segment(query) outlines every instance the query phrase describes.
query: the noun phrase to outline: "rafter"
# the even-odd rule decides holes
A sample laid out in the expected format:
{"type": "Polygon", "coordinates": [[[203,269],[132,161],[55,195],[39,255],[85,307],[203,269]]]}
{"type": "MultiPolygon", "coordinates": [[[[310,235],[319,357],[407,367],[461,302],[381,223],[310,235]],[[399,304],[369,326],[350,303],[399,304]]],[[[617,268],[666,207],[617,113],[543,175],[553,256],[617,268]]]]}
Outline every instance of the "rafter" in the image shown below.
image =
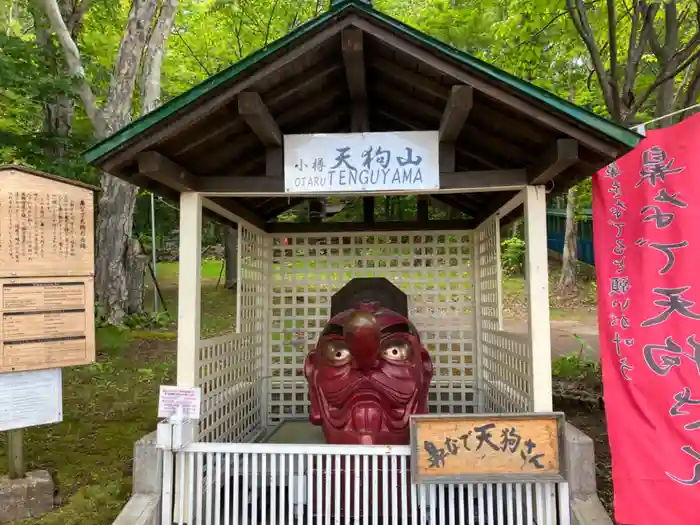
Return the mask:
{"type": "Polygon", "coordinates": [[[282,132],[257,92],[242,92],[238,98],[238,105],[239,113],[261,142],[267,147],[282,147],[282,132]]]}
{"type": "Polygon", "coordinates": [[[449,171],[454,171],[456,166],[456,153],[455,144],[459,135],[462,130],[471,110],[473,103],[473,91],[470,86],[460,85],[452,87],[445,107],[442,114],[439,127],[439,162],[442,170],[449,171]]]}
{"type": "MultiPolygon", "coordinates": [[[[150,178],[179,193],[190,191],[197,191],[197,178],[181,166],[157,152],[148,151],[139,154],[137,158],[139,173],[143,176],[150,178]]],[[[225,206],[213,200],[204,198],[203,206],[219,214],[222,207],[258,228],[264,229],[265,221],[252,210],[234,201],[227,201],[225,206]]]]}
{"type": "Polygon", "coordinates": [[[473,105],[473,90],[470,86],[462,85],[458,85],[452,87],[449,97],[441,118],[439,130],[440,142],[454,143],[457,139],[468,117],[473,105]]]}
{"type": "Polygon", "coordinates": [[[536,162],[527,168],[528,176],[528,183],[531,185],[541,185],[549,182],[579,161],[579,144],[576,140],[570,139],[558,139],[554,145],[536,162]]]}

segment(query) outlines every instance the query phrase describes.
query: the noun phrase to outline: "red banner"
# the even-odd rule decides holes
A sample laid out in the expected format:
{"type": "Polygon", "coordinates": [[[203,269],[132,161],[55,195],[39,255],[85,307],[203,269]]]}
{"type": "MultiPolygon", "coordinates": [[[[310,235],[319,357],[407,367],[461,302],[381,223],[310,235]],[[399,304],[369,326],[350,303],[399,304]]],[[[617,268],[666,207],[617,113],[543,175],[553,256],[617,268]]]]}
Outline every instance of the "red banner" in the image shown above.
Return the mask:
{"type": "Polygon", "coordinates": [[[700,114],[672,127],[651,131],[636,149],[593,176],[593,215],[601,356],[603,369],[604,395],[612,460],[615,519],[621,525],[699,525],[700,518],[700,114]]]}

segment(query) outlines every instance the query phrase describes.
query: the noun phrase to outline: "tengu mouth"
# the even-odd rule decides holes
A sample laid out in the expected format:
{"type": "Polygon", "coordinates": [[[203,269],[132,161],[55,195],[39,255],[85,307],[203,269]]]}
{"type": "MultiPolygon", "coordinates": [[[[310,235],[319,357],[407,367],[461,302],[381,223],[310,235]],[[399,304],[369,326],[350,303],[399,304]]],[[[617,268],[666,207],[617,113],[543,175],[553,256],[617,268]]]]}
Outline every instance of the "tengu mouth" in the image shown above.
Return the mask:
{"type": "Polygon", "coordinates": [[[382,408],[378,403],[370,401],[358,402],[352,409],[347,430],[363,434],[375,434],[382,431],[384,414],[382,408]]]}

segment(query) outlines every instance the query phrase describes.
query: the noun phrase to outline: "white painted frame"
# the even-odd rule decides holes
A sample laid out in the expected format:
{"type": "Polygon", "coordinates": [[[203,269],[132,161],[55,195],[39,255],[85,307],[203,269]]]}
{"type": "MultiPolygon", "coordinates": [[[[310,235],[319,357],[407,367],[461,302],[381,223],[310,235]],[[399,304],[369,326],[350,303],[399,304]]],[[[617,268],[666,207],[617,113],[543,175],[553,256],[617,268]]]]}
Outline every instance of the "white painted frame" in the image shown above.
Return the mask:
{"type": "MultiPolygon", "coordinates": [[[[532,351],[531,358],[530,380],[532,387],[532,411],[551,411],[551,344],[549,330],[549,314],[546,235],[546,207],[544,187],[527,186],[479,227],[490,221],[499,220],[521,204],[525,204],[526,270],[529,321],[527,340],[532,351]]],[[[201,289],[201,238],[202,208],[213,203],[196,192],[183,192],[180,199],[180,254],[178,329],[177,382],[179,386],[195,386],[197,353],[200,341],[201,289]]],[[[479,394],[483,388],[483,356],[477,308],[474,312],[474,335],[475,383],[479,394]]],[[[213,204],[216,211],[246,228],[266,236],[262,231],[234,214],[213,204]]],[[[500,271],[499,265],[498,297],[499,311],[499,329],[502,330],[500,271]]],[[[480,284],[477,279],[473,279],[473,296],[478,297],[480,284]]],[[[472,258],[472,271],[475,276],[479,262],[472,258]]],[[[267,401],[267,381],[263,381],[263,398],[267,401]]],[[[496,258],[500,261],[500,243],[496,242],[496,258]]],[[[477,405],[479,409],[485,410],[484,401],[480,398],[477,405]]],[[[270,342],[268,336],[264,352],[270,352],[270,342]]],[[[236,319],[236,328],[240,331],[240,319],[236,319]]],[[[269,309],[270,299],[268,294],[265,299],[269,309]]],[[[236,300],[240,310],[240,292],[236,300]]],[[[268,264],[268,278],[272,266],[268,264]]],[[[239,289],[241,266],[239,262],[239,289]]],[[[392,231],[390,235],[402,235],[392,231]]],[[[352,235],[363,235],[360,231],[352,235]]],[[[239,248],[242,241],[239,234],[239,248]]],[[[264,407],[265,417],[268,410],[264,407]]],[[[437,235],[441,232],[430,232],[437,235]]]]}

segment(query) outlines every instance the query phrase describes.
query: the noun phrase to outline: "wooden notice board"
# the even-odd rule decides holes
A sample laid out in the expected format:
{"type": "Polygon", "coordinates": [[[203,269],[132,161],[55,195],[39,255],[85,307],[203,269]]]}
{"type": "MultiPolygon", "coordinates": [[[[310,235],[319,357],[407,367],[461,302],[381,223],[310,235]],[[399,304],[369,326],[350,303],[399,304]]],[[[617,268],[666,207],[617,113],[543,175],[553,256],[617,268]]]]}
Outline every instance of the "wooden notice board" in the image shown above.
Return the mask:
{"type": "Polygon", "coordinates": [[[0,278],[5,277],[94,276],[94,190],[87,186],[13,167],[0,169],[0,278]]]}
{"type": "Polygon", "coordinates": [[[414,482],[424,483],[514,481],[560,481],[564,479],[564,413],[537,413],[530,414],[419,415],[411,417],[412,470],[414,482]]]}
{"type": "Polygon", "coordinates": [[[0,373],[63,367],[91,363],[95,358],[94,306],[94,188],[19,167],[0,167],[0,373]]]}

